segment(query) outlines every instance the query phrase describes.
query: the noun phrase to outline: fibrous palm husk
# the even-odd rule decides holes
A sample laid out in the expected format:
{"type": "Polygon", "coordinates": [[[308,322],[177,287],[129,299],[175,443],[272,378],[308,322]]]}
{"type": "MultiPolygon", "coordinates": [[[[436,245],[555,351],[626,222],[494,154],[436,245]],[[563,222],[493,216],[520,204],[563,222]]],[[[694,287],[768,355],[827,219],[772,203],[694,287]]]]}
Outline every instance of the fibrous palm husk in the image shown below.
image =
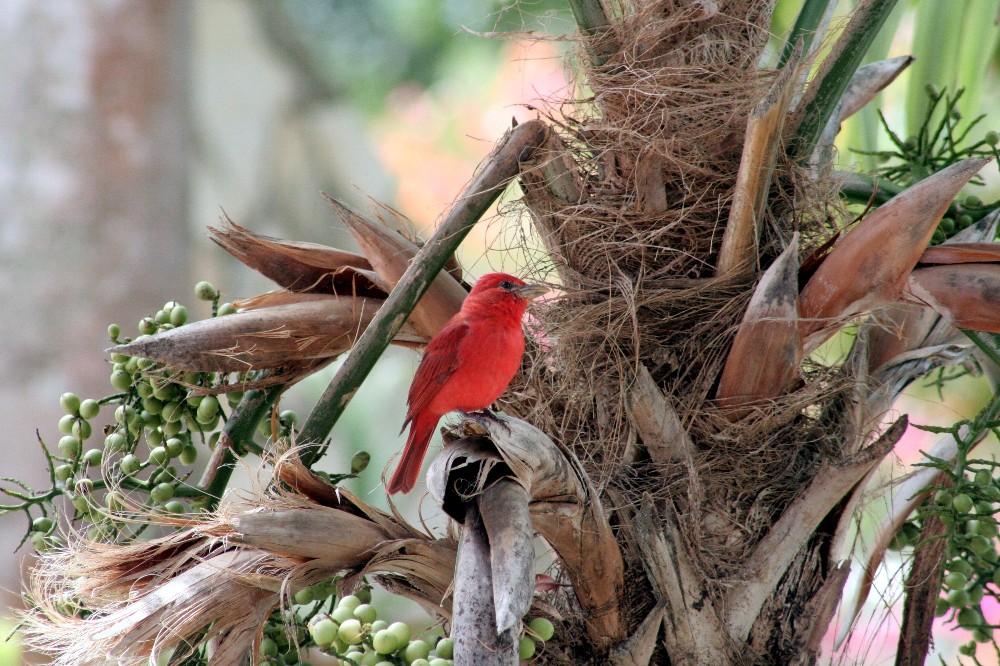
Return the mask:
{"type": "Polygon", "coordinates": [[[334,489],[300,464],[294,452],[278,460],[276,473],[291,489],[256,492],[244,501],[224,505],[218,513],[193,519],[146,518],[167,521],[179,530],[165,537],[125,545],[88,542],[78,536],[71,538],[65,550],[45,554],[32,574],[32,594],[44,603],[24,616],[30,643],[58,656],[54,664],[75,665],[108,663],[145,664],[165,653],[180,657],[189,646],[199,644],[206,631],[217,639],[212,664],[239,664],[257,649],[262,624],[272,610],[287,601],[291,592],[346,572],[345,586],[366,571],[409,581],[409,595],[446,619],[451,616],[446,591],[451,578],[456,544],[451,538],[434,539],[393,516],[374,508],[342,489],[334,489]]]}

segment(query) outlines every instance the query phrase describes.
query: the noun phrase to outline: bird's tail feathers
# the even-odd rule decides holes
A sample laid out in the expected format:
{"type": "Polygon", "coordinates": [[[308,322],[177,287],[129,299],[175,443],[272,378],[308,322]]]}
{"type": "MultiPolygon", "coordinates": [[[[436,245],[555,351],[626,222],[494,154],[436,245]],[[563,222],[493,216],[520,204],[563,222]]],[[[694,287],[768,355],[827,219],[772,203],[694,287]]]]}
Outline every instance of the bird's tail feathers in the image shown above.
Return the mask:
{"type": "Polygon", "coordinates": [[[389,495],[400,492],[405,493],[410,492],[416,484],[429,443],[441,416],[420,414],[413,419],[401,459],[385,489],[389,495]]]}

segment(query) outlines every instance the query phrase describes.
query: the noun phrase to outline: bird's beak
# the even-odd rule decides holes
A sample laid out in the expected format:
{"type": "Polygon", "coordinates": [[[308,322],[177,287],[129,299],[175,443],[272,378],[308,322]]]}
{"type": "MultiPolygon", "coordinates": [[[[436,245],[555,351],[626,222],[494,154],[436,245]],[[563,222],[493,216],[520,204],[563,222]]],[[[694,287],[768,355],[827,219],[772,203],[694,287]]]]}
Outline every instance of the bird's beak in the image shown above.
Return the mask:
{"type": "Polygon", "coordinates": [[[548,292],[549,288],[543,285],[533,284],[524,284],[526,285],[518,286],[511,290],[517,297],[529,301],[542,295],[548,292]]]}

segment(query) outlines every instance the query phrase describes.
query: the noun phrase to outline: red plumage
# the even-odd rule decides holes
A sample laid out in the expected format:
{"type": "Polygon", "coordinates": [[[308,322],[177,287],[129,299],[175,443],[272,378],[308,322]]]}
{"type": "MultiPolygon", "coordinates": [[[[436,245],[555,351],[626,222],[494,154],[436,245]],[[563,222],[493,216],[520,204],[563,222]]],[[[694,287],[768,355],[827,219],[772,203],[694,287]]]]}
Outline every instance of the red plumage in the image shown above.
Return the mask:
{"type": "Polygon", "coordinates": [[[530,300],[546,291],[544,287],[528,284],[513,276],[497,273],[481,277],[464,302],[460,312],[429,342],[410,388],[404,430],[408,424],[410,429],[400,462],[387,486],[387,493],[408,492],[415,486],[431,438],[441,417],[454,410],[469,412],[485,409],[495,402],[506,389],[520,366],[524,350],[522,319],[530,300]]]}

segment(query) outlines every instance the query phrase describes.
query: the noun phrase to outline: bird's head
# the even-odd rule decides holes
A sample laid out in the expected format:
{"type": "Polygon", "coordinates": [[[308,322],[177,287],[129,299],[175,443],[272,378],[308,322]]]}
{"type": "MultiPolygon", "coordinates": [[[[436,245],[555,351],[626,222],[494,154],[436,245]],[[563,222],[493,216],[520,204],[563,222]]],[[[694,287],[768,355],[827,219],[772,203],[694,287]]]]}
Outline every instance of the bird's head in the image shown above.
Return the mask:
{"type": "Polygon", "coordinates": [[[483,276],[477,281],[463,305],[463,310],[487,308],[494,311],[508,312],[520,319],[523,315],[529,302],[533,299],[547,292],[549,288],[536,284],[529,284],[518,278],[508,274],[500,273],[491,273],[483,276]]]}

